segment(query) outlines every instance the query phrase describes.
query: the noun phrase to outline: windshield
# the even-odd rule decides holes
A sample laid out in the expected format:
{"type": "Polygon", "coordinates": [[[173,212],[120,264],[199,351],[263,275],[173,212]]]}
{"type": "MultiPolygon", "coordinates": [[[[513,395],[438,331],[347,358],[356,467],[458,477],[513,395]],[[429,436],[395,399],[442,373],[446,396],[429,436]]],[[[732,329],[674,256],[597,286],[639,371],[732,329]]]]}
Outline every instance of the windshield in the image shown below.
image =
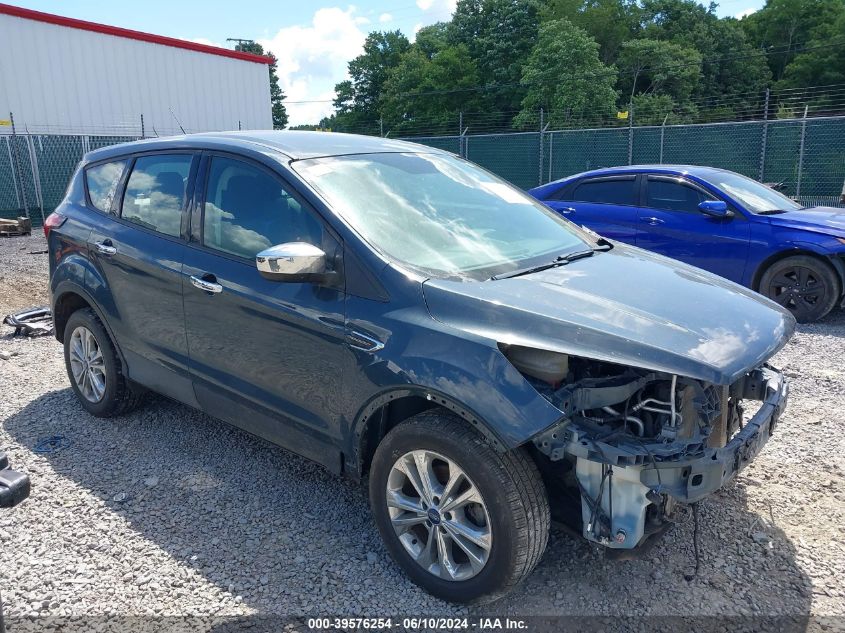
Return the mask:
{"type": "Polygon", "coordinates": [[[720,188],[739,202],[752,213],[760,214],[775,211],[789,211],[801,208],[799,204],[773,189],[747,177],[735,173],[725,172],[717,172],[708,178],[711,183],[720,188]]]}
{"type": "Polygon", "coordinates": [[[467,161],[446,154],[385,153],[311,159],[294,162],[292,166],[362,238],[388,258],[435,276],[457,276],[479,279],[536,263],[551,261],[557,256],[591,249],[590,238],[573,225],[517,189],[467,161]]]}

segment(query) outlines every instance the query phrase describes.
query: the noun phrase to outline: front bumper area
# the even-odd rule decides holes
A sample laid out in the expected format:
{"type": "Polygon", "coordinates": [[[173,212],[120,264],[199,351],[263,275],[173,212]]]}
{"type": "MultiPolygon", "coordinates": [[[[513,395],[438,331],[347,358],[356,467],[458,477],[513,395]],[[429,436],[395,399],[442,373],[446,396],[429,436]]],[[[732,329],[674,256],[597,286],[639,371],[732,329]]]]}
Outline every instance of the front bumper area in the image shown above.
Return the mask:
{"type": "Polygon", "coordinates": [[[724,446],[712,446],[715,440],[706,433],[670,442],[629,436],[603,440],[585,433],[575,425],[562,424],[546,431],[533,440],[535,445],[552,459],[574,458],[575,474],[581,494],[583,537],[614,549],[631,549],[642,545],[651,535],[665,532],[667,517],[674,502],[693,503],[713,493],[734,478],[762,449],[771,436],[787,404],[789,388],[782,374],[768,365],[749,372],[744,379],[741,394],[743,402],[760,401],[761,407],[724,446]]]}

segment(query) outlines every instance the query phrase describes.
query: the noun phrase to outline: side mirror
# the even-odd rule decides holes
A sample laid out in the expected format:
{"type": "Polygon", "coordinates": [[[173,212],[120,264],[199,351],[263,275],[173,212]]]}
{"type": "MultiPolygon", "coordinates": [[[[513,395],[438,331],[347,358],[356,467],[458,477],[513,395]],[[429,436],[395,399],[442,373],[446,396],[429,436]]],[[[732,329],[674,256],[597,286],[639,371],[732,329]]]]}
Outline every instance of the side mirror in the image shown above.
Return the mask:
{"type": "Polygon", "coordinates": [[[734,216],[733,212],[728,209],[726,202],[718,200],[705,200],[698,205],[699,210],[703,213],[712,217],[719,218],[725,218],[734,216]]]}
{"type": "Polygon", "coordinates": [[[303,242],[291,242],[273,246],[260,252],[256,256],[256,268],[264,278],[275,281],[288,282],[319,282],[325,280],[327,276],[332,274],[327,268],[325,252],[316,246],[303,242]]]}

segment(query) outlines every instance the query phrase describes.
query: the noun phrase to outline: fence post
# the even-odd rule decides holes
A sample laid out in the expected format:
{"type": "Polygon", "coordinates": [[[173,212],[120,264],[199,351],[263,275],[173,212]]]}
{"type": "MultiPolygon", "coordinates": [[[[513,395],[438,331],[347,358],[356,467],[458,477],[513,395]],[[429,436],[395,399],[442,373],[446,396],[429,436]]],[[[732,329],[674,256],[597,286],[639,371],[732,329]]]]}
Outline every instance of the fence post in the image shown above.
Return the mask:
{"type": "Polygon", "coordinates": [[[663,164],[664,148],[664,142],[666,121],[668,120],[668,112],[665,116],[661,126],[660,140],[659,155],[659,159],[658,164],[663,164]]]}
{"type": "Polygon", "coordinates": [[[461,110],[459,113],[459,125],[458,129],[459,135],[459,156],[466,159],[466,154],[464,146],[464,140],[463,117],[463,113],[461,110]]]}
{"type": "Polygon", "coordinates": [[[24,183],[19,154],[18,153],[16,129],[12,112],[9,113],[12,133],[14,161],[19,181],[21,193],[21,199],[23,203],[23,208],[26,216],[29,220],[30,215],[26,193],[26,188],[24,183]]]}
{"type": "Polygon", "coordinates": [[[379,118],[380,137],[384,137],[383,120],[383,118],[379,118]]]}
{"type": "Polygon", "coordinates": [[[32,135],[27,132],[27,143],[30,160],[33,182],[36,198],[36,203],[39,207],[42,221],[42,226],[45,221],[44,204],[39,165],[32,135]]]}
{"type": "Polygon", "coordinates": [[[553,132],[549,132],[549,157],[548,178],[548,182],[552,182],[552,174],[553,152],[553,132]]]}
{"type": "Polygon", "coordinates": [[[804,113],[802,118],[800,142],[799,150],[798,169],[796,189],[796,198],[800,198],[803,167],[803,164],[805,145],[806,125],[808,109],[808,105],[805,105],[804,113]]]}
{"type": "MultiPolygon", "coordinates": [[[[140,116],[141,135],[141,139],[145,139],[145,129],[144,116],[142,112],[140,116]]],[[[240,125],[239,128],[240,130],[240,125]]]]}
{"type": "Polygon", "coordinates": [[[18,178],[12,156],[11,146],[8,135],[5,139],[7,147],[7,151],[10,167],[12,174],[12,180],[15,191],[17,207],[21,209],[21,200],[18,182],[18,178]]]}
{"type": "Polygon", "coordinates": [[[765,92],[765,96],[763,116],[763,125],[761,137],[761,146],[759,172],[759,176],[758,180],[763,183],[764,179],[764,175],[767,145],[768,115],[769,110],[770,90],[768,87],[765,92]]]}
{"type": "Polygon", "coordinates": [[[539,146],[538,185],[544,184],[542,176],[543,174],[544,152],[543,142],[544,124],[544,112],[543,108],[540,108],[539,115],[539,130],[538,134],[539,142],[539,146]]]}
{"type": "Polygon", "coordinates": [[[628,165],[633,164],[633,106],[632,101],[629,105],[628,119],[629,121],[628,150],[628,165]]]}

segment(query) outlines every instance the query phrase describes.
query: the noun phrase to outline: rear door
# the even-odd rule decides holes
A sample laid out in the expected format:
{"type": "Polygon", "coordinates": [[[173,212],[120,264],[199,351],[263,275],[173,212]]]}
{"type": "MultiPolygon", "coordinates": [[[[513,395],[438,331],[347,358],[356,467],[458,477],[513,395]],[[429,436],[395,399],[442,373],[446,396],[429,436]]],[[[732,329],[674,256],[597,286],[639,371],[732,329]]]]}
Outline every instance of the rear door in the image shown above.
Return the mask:
{"type": "Polygon", "coordinates": [[[636,242],[638,246],[705,269],[737,282],[741,282],[748,255],[750,234],[749,223],[741,213],[735,210],[733,217],[717,218],[702,213],[697,206],[704,200],[717,200],[714,195],[697,184],[684,178],[659,175],[647,175],[644,184],[644,203],[639,215],[640,230],[636,242]]]}
{"type": "Polygon", "coordinates": [[[584,178],[569,185],[563,191],[560,199],[547,201],[546,204],[574,223],[585,226],[606,237],[632,244],[636,241],[638,211],[636,206],[638,197],[637,176],[633,174],[625,175],[584,178]]]}
{"type": "Polygon", "coordinates": [[[265,248],[287,242],[308,242],[322,248],[339,267],[341,244],[319,217],[278,174],[241,156],[208,153],[204,156],[205,190],[192,217],[191,240],[185,256],[183,282],[187,337],[197,399],[206,412],[338,470],[338,455],[329,446],[339,443],[341,367],[345,362],[345,294],[341,286],[328,287],[309,282],[284,282],[267,280],[256,270],[255,255],[265,248]]]}
{"type": "Polygon", "coordinates": [[[131,378],[163,394],[188,403],[194,403],[192,382],[188,372],[182,296],[181,269],[185,246],[183,235],[187,201],[191,196],[199,155],[192,152],[156,152],[131,157],[109,212],[89,235],[89,251],[106,284],[87,278],[88,288],[104,311],[126,361],[131,378]]]}

